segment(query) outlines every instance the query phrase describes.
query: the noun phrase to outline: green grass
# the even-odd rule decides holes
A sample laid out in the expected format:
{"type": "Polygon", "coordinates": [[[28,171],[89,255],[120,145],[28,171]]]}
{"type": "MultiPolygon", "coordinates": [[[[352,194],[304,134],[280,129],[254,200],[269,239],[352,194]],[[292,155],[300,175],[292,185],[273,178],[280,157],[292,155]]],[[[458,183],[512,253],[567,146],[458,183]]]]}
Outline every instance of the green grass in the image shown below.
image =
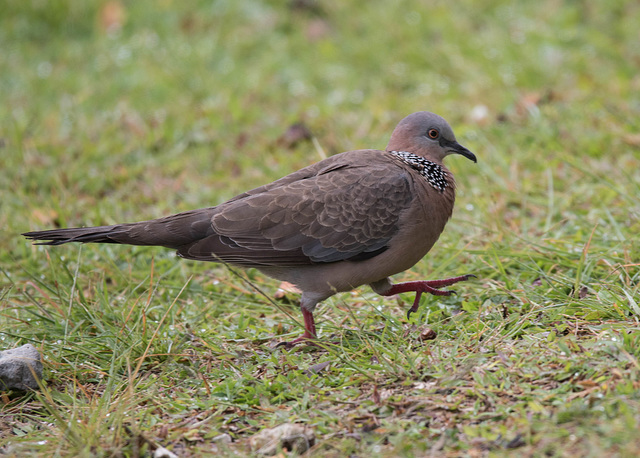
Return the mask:
{"type": "Polygon", "coordinates": [[[312,456],[633,456],[640,453],[640,295],[638,291],[640,272],[640,95],[638,31],[640,5],[626,1],[458,2],[327,2],[225,1],[189,3],[173,1],[101,2],[7,0],[0,21],[0,346],[4,349],[32,342],[44,354],[45,382],[39,393],[0,392],[0,452],[13,456],[140,456],[159,444],[182,456],[247,456],[251,435],[287,421],[309,425],[317,437],[312,456]],[[18,234],[29,230],[141,220],[214,204],[334,153],[357,148],[383,148],[393,127],[405,114],[427,109],[448,118],[462,143],[478,155],[478,165],[453,157],[447,161],[459,184],[455,216],[432,252],[414,268],[396,277],[405,280],[475,273],[479,278],[457,286],[458,296],[426,299],[409,323],[404,317],[413,297],[381,298],[364,288],[326,300],[316,314],[322,339],[340,344],[321,349],[274,350],[271,344],[301,333],[295,293],[274,300],[279,284],[253,271],[234,273],[219,265],[178,260],[169,250],[118,246],[33,247],[18,234]],[[277,139],[297,120],[307,124],[316,138],[287,150],[277,139]],[[122,17],[121,28],[107,30],[108,17],[122,17]],[[431,328],[436,340],[420,340],[431,328]],[[217,440],[226,433],[233,442],[217,440]]]}

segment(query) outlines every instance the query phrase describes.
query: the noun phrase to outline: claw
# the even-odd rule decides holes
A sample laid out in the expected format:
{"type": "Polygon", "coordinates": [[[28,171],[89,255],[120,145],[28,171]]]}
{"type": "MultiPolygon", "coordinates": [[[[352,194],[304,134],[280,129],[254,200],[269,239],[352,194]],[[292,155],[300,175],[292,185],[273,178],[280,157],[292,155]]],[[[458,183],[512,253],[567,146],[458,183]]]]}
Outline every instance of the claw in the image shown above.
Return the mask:
{"type": "Polygon", "coordinates": [[[315,339],[303,336],[290,341],[284,341],[279,343],[271,348],[278,349],[283,349],[288,351],[299,345],[314,347],[321,349],[325,349],[329,345],[333,345],[337,346],[341,344],[339,341],[319,341],[315,339]]]}
{"type": "Polygon", "coordinates": [[[457,295],[457,292],[453,290],[444,290],[438,289],[472,278],[478,278],[472,274],[467,274],[462,276],[439,280],[425,281],[418,281],[395,284],[387,291],[383,295],[388,296],[400,293],[409,292],[415,292],[416,296],[413,305],[407,312],[407,319],[409,320],[412,314],[418,310],[420,297],[423,292],[438,296],[446,296],[457,295]]]}
{"type": "Polygon", "coordinates": [[[278,349],[283,348],[287,350],[289,350],[295,346],[295,344],[291,341],[283,341],[275,345],[275,349],[278,349]]]}
{"type": "Polygon", "coordinates": [[[279,349],[283,348],[287,350],[290,350],[296,346],[301,344],[314,345],[315,338],[306,333],[301,336],[293,340],[289,341],[283,341],[275,345],[274,349],[279,349]]]}
{"type": "Polygon", "coordinates": [[[302,312],[304,320],[305,330],[303,335],[291,341],[284,341],[277,344],[274,348],[285,348],[288,350],[301,343],[307,343],[311,345],[314,345],[313,341],[316,339],[316,330],[314,318],[312,312],[303,307],[301,307],[302,312]]]}
{"type": "Polygon", "coordinates": [[[422,293],[422,291],[416,291],[416,295],[412,306],[407,312],[407,320],[410,320],[411,314],[418,311],[419,305],[419,304],[422,293]]]}

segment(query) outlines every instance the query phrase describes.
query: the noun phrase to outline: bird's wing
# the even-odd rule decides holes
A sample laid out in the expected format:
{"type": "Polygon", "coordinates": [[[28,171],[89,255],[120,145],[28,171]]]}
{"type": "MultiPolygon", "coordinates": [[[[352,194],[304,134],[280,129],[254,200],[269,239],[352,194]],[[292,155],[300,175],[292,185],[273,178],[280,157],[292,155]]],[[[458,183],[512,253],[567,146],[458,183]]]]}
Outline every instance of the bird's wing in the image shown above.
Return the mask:
{"type": "Polygon", "coordinates": [[[214,234],[180,248],[177,252],[185,258],[226,262],[246,266],[291,266],[348,260],[363,260],[381,253],[398,231],[400,215],[413,201],[413,185],[409,172],[402,167],[384,162],[354,165],[345,163],[318,170],[317,174],[294,181],[288,181],[253,194],[248,193],[219,206],[211,221],[214,234]]]}

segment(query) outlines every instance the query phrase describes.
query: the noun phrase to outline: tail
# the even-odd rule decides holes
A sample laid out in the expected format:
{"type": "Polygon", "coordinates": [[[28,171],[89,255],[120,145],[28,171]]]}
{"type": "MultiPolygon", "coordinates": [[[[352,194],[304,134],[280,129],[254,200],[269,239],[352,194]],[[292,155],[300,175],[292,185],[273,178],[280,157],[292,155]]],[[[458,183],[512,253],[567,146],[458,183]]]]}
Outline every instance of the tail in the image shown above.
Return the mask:
{"type": "Polygon", "coordinates": [[[36,245],[58,245],[75,242],[88,243],[109,243],[148,246],[161,246],[176,249],[182,246],[199,240],[213,233],[211,219],[215,211],[215,207],[189,211],[158,219],[133,223],[81,228],[70,228],[28,232],[21,234],[30,240],[37,241],[36,245]]]}
{"type": "Polygon", "coordinates": [[[133,241],[127,241],[127,230],[126,225],[114,225],[110,226],[106,226],[79,228],[70,228],[28,232],[21,234],[30,240],[39,241],[36,245],[59,245],[72,242],[93,243],[115,243],[134,244],[133,241]]]}

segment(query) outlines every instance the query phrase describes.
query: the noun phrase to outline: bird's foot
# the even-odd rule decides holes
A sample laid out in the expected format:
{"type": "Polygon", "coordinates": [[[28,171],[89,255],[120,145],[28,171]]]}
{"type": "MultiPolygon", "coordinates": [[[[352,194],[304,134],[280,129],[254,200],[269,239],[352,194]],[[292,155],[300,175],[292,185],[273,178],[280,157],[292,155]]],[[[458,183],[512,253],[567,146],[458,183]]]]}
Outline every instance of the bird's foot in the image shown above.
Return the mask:
{"type": "Polygon", "coordinates": [[[304,335],[291,341],[284,341],[277,344],[273,348],[277,349],[281,349],[290,350],[297,346],[302,345],[309,347],[313,347],[318,349],[325,350],[330,346],[337,346],[341,345],[341,341],[325,341],[319,340],[314,337],[308,337],[304,335]]]}
{"type": "Polygon", "coordinates": [[[313,346],[317,346],[317,343],[315,343],[316,337],[309,335],[306,331],[303,335],[293,340],[289,341],[284,341],[279,343],[274,347],[277,349],[282,349],[289,350],[299,345],[304,344],[313,346]]]}
{"type": "Polygon", "coordinates": [[[300,307],[303,315],[305,330],[303,335],[291,341],[286,341],[278,343],[275,348],[279,348],[290,349],[300,344],[304,343],[310,345],[318,345],[314,342],[316,339],[316,328],[313,313],[304,307],[300,307]]]}
{"type": "Polygon", "coordinates": [[[461,281],[465,281],[471,278],[478,278],[474,275],[469,274],[461,276],[438,280],[418,281],[399,283],[391,286],[391,288],[382,295],[388,296],[406,292],[415,292],[416,294],[413,305],[407,312],[407,319],[410,319],[411,314],[417,311],[422,293],[427,293],[438,296],[449,296],[456,293],[455,291],[449,290],[444,290],[438,289],[452,285],[461,281]]]}

